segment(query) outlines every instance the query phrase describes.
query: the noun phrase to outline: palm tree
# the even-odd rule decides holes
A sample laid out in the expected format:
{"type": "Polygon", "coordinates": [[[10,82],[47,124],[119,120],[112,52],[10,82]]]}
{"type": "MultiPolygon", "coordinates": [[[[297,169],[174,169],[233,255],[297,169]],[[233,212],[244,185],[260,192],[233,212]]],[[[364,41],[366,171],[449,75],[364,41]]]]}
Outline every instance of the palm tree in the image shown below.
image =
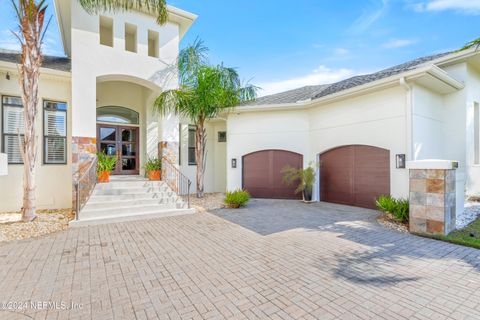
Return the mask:
{"type": "MultiPolygon", "coordinates": [[[[44,24],[47,7],[45,0],[11,0],[17,16],[19,25],[19,32],[14,32],[21,45],[21,50],[19,70],[19,81],[22,93],[22,100],[24,108],[24,140],[19,143],[24,166],[24,191],[22,211],[22,221],[32,221],[36,216],[35,190],[36,186],[35,179],[37,152],[35,132],[38,100],[38,87],[42,62],[42,40],[49,23],[44,24]]],[[[80,4],[88,13],[95,14],[102,11],[118,11],[145,10],[157,16],[157,23],[164,24],[167,20],[167,8],[165,0],[78,0],[80,4]]]]}
{"type": "Polygon", "coordinates": [[[213,65],[208,64],[207,56],[208,50],[198,38],[192,45],[182,50],[179,55],[178,62],[180,85],[179,89],[168,90],[161,93],[154,103],[154,109],[164,115],[173,112],[190,119],[196,126],[195,152],[197,164],[196,181],[197,197],[201,198],[204,194],[204,178],[206,155],[206,133],[205,124],[207,120],[217,117],[220,113],[230,111],[241,102],[254,99],[258,88],[249,84],[242,86],[239,75],[234,68],[225,67],[223,64],[213,65]]]}

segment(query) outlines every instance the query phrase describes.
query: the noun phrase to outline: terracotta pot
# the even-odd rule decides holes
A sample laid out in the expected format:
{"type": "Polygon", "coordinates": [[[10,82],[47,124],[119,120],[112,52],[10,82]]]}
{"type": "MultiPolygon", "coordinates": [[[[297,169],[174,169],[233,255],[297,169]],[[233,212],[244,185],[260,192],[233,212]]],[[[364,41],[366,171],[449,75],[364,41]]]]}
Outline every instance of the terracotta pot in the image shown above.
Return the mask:
{"type": "Polygon", "coordinates": [[[97,177],[98,183],[108,183],[109,181],[110,175],[110,171],[99,171],[101,172],[97,172],[97,177]]]}
{"type": "Polygon", "coordinates": [[[148,179],[151,181],[157,181],[161,180],[161,170],[155,170],[153,171],[148,171],[148,179]]]}

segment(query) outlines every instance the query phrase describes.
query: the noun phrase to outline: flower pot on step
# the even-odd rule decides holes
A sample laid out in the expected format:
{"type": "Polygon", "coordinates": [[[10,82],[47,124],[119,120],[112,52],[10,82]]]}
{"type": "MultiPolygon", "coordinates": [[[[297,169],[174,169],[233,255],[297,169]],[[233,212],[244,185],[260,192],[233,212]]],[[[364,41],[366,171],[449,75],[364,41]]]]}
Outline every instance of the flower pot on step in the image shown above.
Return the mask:
{"type": "Polygon", "coordinates": [[[311,185],[310,187],[306,187],[303,191],[303,201],[306,202],[311,202],[312,200],[313,187],[311,185]]]}
{"type": "Polygon", "coordinates": [[[109,181],[110,175],[110,171],[101,171],[97,172],[97,179],[98,183],[108,183],[109,181]]]}
{"type": "Polygon", "coordinates": [[[161,170],[151,170],[153,171],[148,171],[148,179],[151,181],[160,181],[161,179],[161,170]]]}

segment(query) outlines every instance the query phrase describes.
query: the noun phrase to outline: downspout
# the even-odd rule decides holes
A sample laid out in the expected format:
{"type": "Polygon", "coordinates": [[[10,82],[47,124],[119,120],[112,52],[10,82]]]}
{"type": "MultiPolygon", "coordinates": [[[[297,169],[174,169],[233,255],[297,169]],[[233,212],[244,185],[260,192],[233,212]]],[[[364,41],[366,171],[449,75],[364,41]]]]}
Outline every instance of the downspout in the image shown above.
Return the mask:
{"type": "Polygon", "coordinates": [[[406,149],[407,151],[406,156],[406,160],[409,161],[414,160],[413,132],[413,93],[412,86],[407,83],[405,77],[401,77],[399,82],[401,86],[405,89],[406,93],[406,103],[405,107],[406,123],[406,149]]]}

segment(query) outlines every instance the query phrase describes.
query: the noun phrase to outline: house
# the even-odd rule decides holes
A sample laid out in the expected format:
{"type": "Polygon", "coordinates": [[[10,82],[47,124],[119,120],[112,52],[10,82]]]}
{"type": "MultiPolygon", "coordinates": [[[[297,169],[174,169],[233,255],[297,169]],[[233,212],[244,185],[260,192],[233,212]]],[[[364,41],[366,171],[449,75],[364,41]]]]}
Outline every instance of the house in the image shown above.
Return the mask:
{"type": "MultiPolygon", "coordinates": [[[[214,192],[246,188],[256,197],[279,198],[299,198],[281,180],[281,169],[287,164],[299,167],[317,163],[320,168],[313,199],[373,208],[375,197],[381,194],[391,194],[396,197],[409,197],[409,174],[402,164],[407,160],[432,159],[448,159],[460,161],[456,175],[457,194],[456,201],[457,212],[463,209],[464,190],[468,194],[480,194],[480,90],[480,53],[473,50],[424,57],[371,74],[358,76],[332,84],[305,87],[261,98],[240,106],[232,113],[222,115],[207,124],[207,165],[205,175],[205,192],[214,192]]],[[[70,208],[74,199],[74,184],[98,149],[119,158],[114,175],[144,175],[143,165],[149,157],[160,156],[169,158],[190,180],[195,181],[196,166],[195,151],[195,126],[174,114],[162,116],[151,111],[153,102],[160,92],[178,85],[174,64],[179,52],[179,43],[196,18],[194,14],[169,6],[169,19],[167,25],[157,26],[155,17],[144,12],[89,15],[74,1],[55,0],[55,7],[66,57],[45,57],[41,75],[39,94],[40,98],[37,128],[39,153],[37,171],[37,203],[39,208],[70,208]]],[[[0,211],[20,209],[22,197],[22,170],[18,139],[22,126],[22,108],[17,69],[18,53],[2,50],[0,54],[0,91],[2,116],[0,150],[8,155],[8,174],[0,177],[0,211]]]]}
{"type": "Polygon", "coordinates": [[[281,168],[287,164],[301,166],[306,166],[313,161],[320,167],[313,197],[318,200],[370,208],[374,208],[374,198],[382,194],[409,198],[409,172],[403,165],[405,161],[427,159],[442,159],[459,161],[459,167],[456,171],[456,212],[463,212],[464,194],[474,195],[480,192],[480,52],[473,50],[466,51],[440,54],[421,58],[371,74],[357,76],[332,84],[305,87],[260,98],[237,108],[227,119],[227,158],[229,162],[227,172],[227,190],[244,187],[257,197],[291,198],[294,194],[281,181],[281,168]]]}

